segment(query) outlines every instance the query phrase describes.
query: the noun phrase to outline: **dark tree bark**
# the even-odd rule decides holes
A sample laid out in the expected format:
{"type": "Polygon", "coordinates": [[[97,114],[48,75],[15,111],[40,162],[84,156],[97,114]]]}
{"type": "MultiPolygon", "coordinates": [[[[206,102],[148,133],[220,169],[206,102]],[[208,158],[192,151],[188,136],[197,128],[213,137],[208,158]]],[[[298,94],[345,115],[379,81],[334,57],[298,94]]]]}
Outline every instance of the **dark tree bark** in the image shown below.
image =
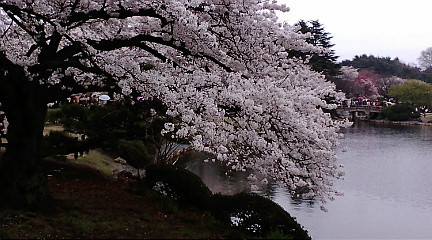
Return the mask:
{"type": "Polygon", "coordinates": [[[40,208],[42,204],[46,204],[50,198],[47,188],[47,178],[43,171],[41,164],[41,160],[40,147],[43,135],[44,121],[47,110],[46,99],[46,89],[35,81],[30,81],[24,73],[22,67],[15,65],[6,59],[4,55],[0,57],[0,70],[1,74],[0,81],[0,99],[9,122],[7,137],[8,142],[5,153],[0,160],[0,206],[24,208],[40,208]]]}

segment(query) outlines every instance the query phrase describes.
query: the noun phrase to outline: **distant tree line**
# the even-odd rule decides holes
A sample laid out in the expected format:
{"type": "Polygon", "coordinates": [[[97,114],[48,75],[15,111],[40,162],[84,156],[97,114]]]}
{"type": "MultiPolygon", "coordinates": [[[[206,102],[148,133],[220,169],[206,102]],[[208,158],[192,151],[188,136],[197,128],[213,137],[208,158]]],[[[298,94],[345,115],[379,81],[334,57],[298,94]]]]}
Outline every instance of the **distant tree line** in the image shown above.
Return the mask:
{"type": "Polygon", "coordinates": [[[354,57],[353,60],[345,60],[341,62],[341,66],[351,66],[360,70],[369,70],[383,77],[387,77],[396,76],[405,79],[417,79],[425,82],[432,83],[432,68],[428,68],[423,71],[422,72],[420,68],[403,63],[397,58],[392,59],[389,57],[376,57],[372,55],[367,56],[366,54],[362,54],[364,55],[354,57]]]}
{"type": "Polygon", "coordinates": [[[430,83],[432,83],[432,52],[432,48],[426,50],[422,52],[419,61],[421,67],[414,66],[401,62],[397,57],[393,59],[389,57],[379,57],[364,54],[359,56],[355,56],[352,60],[345,60],[338,63],[338,57],[333,49],[334,45],[331,41],[332,37],[330,33],[325,30],[323,25],[318,20],[308,21],[301,20],[296,23],[299,32],[311,35],[305,41],[326,50],[320,53],[310,52],[302,52],[291,49],[289,53],[292,57],[296,57],[308,61],[313,70],[323,73],[327,79],[334,82],[342,74],[341,69],[342,66],[350,66],[356,68],[360,72],[364,70],[375,74],[382,78],[398,77],[404,79],[415,79],[430,83]]]}
{"type": "Polygon", "coordinates": [[[334,45],[331,42],[331,34],[325,31],[323,26],[318,20],[312,21],[307,21],[301,20],[296,24],[299,32],[310,35],[306,41],[325,50],[321,52],[303,52],[292,50],[288,53],[293,57],[307,61],[313,71],[321,72],[325,76],[327,80],[335,83],[337,89],[345,93],[347,98],[356,99],[365,99],[373,101],[379,101],[379,104],[383,104],[389,99],[398,103],[385,109],[381,116],[391,120],[402,121],[419,118],[421,113],[431,106],[432,102],[432,47],[422,51],[419,60],[419,67],[403,63],[397,58],[369,56],[365,54],[359,56],[355,56],[352,60],[346,60],[338,63],[338,57],[333,49],[334,45]]]}

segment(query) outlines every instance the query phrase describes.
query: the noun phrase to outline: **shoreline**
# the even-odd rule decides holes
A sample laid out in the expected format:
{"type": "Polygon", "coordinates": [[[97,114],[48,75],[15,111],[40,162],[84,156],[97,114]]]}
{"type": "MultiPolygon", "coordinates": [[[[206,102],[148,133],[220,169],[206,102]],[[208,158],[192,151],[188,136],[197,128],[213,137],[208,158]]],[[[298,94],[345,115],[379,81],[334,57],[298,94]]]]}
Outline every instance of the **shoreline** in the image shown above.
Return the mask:
{"type": "Polygon", "coordinates": [[[362,120],[360,121],[365,121],[373,123],[381,124],[396,125],[417,126],[432,126],[432,123],[428,123],[416,121],[399,121],[381,120],[374,120],[368,119],[370,120],[362,120]]]}

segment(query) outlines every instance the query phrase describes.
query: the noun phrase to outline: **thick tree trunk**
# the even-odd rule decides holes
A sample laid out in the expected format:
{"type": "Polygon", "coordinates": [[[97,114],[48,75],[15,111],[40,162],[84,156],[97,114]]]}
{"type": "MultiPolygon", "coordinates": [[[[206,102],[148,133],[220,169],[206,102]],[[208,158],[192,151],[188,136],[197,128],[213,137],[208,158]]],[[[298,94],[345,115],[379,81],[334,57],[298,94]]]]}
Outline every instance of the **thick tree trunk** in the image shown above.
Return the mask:
{"type": "Polygon", "coordinates": [[[45,91],[45,88],[34,81],[29,81],[21,71],[17,71],[7,78],[8,83],[1,86],[6,88],[0,89],[0,101],[3,105],[9,123],[7,135],[8,142],[5,153],[0,160],[0,206],[24,208],[38,208],[47,203],[50,198],[47,188],[47,178],[43,171],[41,164],[41,156],[40,152],[41,142],[43,136],[44,120],[47,111],[45,91]]]}

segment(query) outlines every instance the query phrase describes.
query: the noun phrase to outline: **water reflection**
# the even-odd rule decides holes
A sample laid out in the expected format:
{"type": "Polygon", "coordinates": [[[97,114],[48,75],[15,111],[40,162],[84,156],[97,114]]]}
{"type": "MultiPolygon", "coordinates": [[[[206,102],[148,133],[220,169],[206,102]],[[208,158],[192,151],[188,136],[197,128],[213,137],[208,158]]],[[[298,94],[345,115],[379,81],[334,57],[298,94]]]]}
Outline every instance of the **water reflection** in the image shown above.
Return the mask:
{"type": "MultiPolygon", "coordinates": [[[[286,189],[276,186],[271,186],[260,193],[266,195],[283,207],[305,227],[315,239],[349,239],[358,238],[367,239],[388,238],[393,239],[432,238],[430,227],[432,219],[432,127],[424,126],[392,126],[380,124],[372,124],[362,123],[343,130],[345,137],[341,140],[337,153],[346,173],[344,180],[336,181],[335,186],[338,191],[344,192],[344,196],[340,197],[326,205],[328,212],[324,212],[319,209],[319,205],[310,200],[292,199],[289,193],[286,189]]],[[[218,172],[217,167],[204,164],[198,160],[201,166],[191,170],[201,176],[206,184],[214,191],[231,194],[248,189],[247,175],[226,177],[223,172],[218,172]]]]}
{"type": "Polygon", "coordinates": [[[250,186],[249,182],[247,178],[250,173],[242,172],[230,173],[227,168],[223,166],[218,162],[206,161],[211,156],[202,155],[193,159],[192,159],[186,163],[185,168],[201,177],[203,181],[210,189],[214,193],[221,193],[227,195],[231,195],[242,192],[250,192],[250,186]]]}

